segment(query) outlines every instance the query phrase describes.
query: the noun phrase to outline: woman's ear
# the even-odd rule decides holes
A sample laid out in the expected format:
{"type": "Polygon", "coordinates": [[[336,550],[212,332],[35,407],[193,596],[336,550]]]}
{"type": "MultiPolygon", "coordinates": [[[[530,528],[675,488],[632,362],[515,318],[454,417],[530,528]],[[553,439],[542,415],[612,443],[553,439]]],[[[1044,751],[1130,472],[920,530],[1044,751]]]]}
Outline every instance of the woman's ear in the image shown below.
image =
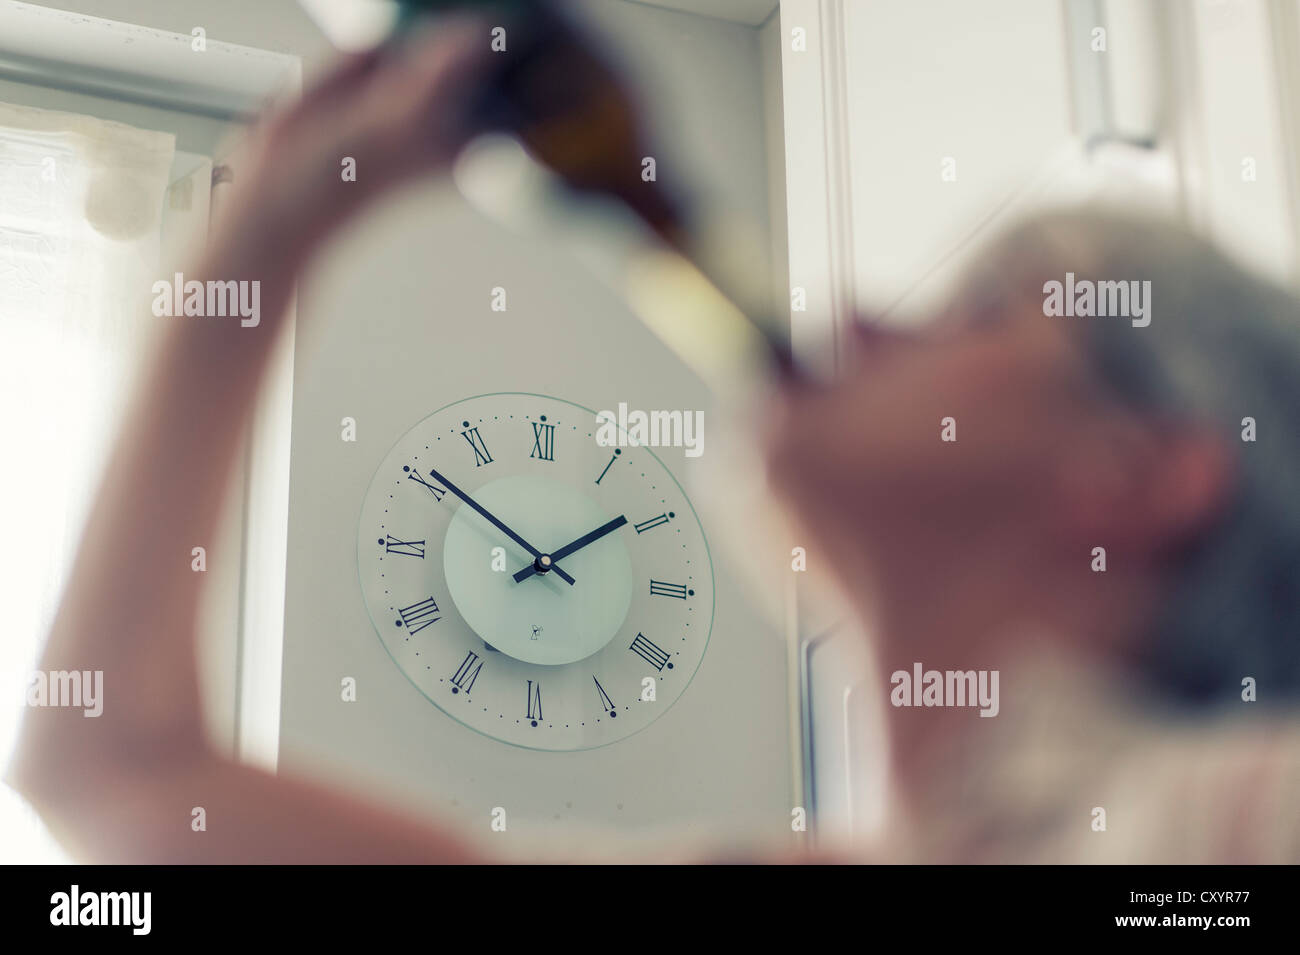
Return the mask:
{"type": "Polygon", "coordinates": [[[1176,549],[1199,535],[1212,525],[1225,508],[1235,479],[1234,457],[1223,437],[1207,428],[1177,424],[1161,424],[1156,427],[1157,456],[1152,470],[1152,480],[1147,484],[1146,507],[1150,524],[1161,536],[1168,550],[1176,549]]]}
{"type": "Polygon", "coordinates": [[[1074,451],[1060,464],[1060,517],[1068,546],[1105,546],[1109,552],[1128,553],[1135,559],[1154,558],[1179,547],[1209,526],[1221,511],[1230,493],[1234,472],[1232,455],[1225,441],[1208,428],[1164,421],[1110,421],[1075,437],[1074,451]]]}

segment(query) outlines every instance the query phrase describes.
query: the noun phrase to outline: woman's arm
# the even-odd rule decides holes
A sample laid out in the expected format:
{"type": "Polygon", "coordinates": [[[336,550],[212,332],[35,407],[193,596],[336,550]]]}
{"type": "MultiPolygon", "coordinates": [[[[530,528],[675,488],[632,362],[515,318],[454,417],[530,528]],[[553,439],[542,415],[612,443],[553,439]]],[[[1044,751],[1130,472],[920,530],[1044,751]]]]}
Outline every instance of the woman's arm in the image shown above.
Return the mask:
{"type": "Polygon", "coordinates": [[[261,323],[249,328],[230,318],[172,318],[159,354],[136,391],[104,476],[41,663],[41,670],[103,671],[103,714],[96,719],[70,708],[29,709],[9,777],[74,855],[89,861],[338,861],[473,861],[473,854],[444,833],[313,785],[257,771],[226,759],[210,745],[202,724],[195,645],[197,610],[203,576],[190,570],[190,548],[213,537],[225,493],[298,273],[324,237],[377,193],[419,172],[443,167],[459,147],[457,108],[488,47],[487,30],[474,22],[441,25],[437,42],[416,44],[407,54],[353,60],[265,127],[256,139],[249,182],[238,184],[205,258],[185,275],[191,280],[260,281],[261,323]],[[345,183],[340,175],[342,157],[357,158],[358,181],[345,183]],[[206,810],[207,831],[190,829],[195,806],[206,810]]]}

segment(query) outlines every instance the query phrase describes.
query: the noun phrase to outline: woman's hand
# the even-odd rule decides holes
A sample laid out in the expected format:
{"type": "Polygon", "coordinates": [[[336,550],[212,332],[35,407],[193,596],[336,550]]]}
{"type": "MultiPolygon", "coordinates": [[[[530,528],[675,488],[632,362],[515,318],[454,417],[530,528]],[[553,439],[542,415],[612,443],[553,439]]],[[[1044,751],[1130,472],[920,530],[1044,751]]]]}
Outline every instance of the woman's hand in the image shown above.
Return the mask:
{"type": "Polygon", "coordinates": [[[444,170],[473,133],[468,110],[490,65],[489,32],[483,20],[466,17],[447,17],[376,51],[348,58],[295,102],[269,116],[253,134],[225,213],[218,221],[213,248],[255,239],[261,250],[283,261],[300,264],[333,229],[379,194],[423,173],[444,170]],[[345,159],[355,162],[355,180],[344,178],[345,159]]]}

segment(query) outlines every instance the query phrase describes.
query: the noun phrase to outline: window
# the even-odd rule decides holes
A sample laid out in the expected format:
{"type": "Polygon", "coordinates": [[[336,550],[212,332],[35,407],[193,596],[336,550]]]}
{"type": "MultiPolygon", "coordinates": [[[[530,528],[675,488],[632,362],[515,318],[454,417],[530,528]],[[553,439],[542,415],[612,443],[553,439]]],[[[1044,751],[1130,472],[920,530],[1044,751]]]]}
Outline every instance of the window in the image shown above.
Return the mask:
{"type": "MultiPolygon", "coordinates": [[[[6,467],[0,471],[0,498],[6,502],[6,532],[0,547],[0,578],[14,596],[5,602],[10,639],[0,642],[0,672],[13,692],[21,692],[52,619],[127,391],[127,382],[152,333],[145,298],[159,267],[163,215],[175,151],[173,136],[71,114],[0,103],[0,342],[0,402],[7,411],[6,467]]],[[[8,818],[2,827],[16,836],[17,851],[34,860],[50,850],[29,819],[8,818]]],[[[0,717],[0,756],[8,757],[22,712],[19,707],[6,707],[0,717]]]]}

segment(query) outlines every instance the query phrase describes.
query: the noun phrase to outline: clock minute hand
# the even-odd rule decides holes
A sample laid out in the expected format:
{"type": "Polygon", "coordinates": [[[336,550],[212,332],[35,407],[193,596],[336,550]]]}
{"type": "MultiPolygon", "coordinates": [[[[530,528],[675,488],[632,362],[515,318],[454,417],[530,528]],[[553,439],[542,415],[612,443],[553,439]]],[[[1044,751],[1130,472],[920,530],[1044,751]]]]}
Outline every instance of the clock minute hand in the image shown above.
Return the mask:
{"type": "MultiPolygon", "coordinates": [[[[553,552],[549,555],[552,561],[557,561],[566,557],[601,538],[627,523],[626,517],[621,515],[601,526],[553,552]]],[[[515,581],[520,582],[539,572],[535,562],[513,575],[515,581]]]]}
{"type": "MultiPolygon", "coordinates": [[[[436,470],[430,466],[428,470],[431,476],[446,486],[449,490],[509,537],[516,543],[537,558],[544,555],[470,497],[436,470]]],[[[562,579],[571,585],[575,583],[574,579],[561,568],[553,565],[551,569],[562,579]]]]}

